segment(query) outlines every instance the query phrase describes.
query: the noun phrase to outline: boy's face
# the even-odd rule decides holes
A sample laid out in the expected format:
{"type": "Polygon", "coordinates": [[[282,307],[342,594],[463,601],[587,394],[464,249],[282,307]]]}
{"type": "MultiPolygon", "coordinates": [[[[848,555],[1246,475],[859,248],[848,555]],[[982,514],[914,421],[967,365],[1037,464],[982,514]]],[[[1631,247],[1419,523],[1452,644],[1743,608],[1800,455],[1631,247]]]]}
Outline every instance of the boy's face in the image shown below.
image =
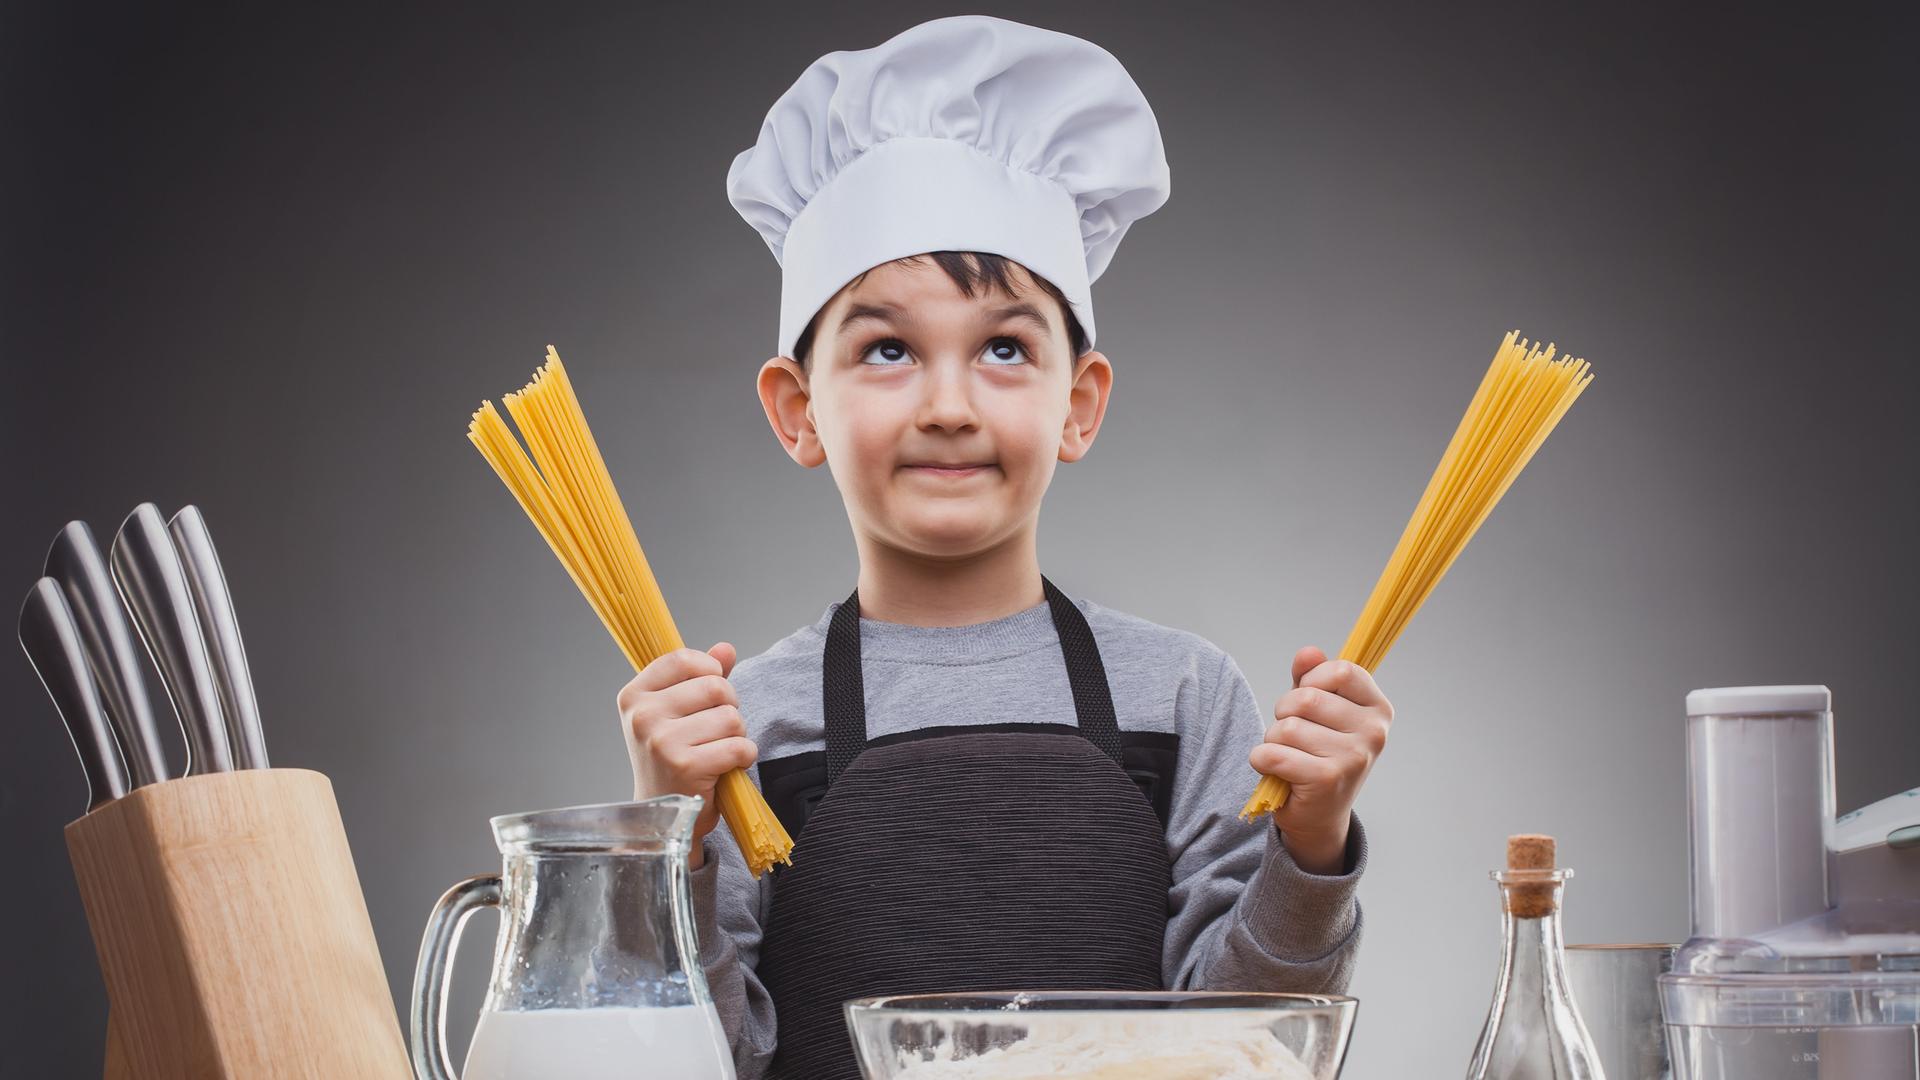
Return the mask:
{"type": "Polygon", "coordinates": [[[875,541],[927,557],[958,558],[988,550],[1032,528],[1057,461],[1077,461],[1090,447],[1108,399],[1112,369],[1097,351],[1073,358],[1061,305],[1038,286],[1022,267],[1012,266],[1017,295],[1010,297],[986,285],[970,298],[931,259],[883,264],[834,297],[819,314],[807,369],[783,356],[767,361],[758,387],[770,421],[793,459],[809,467],[828,463],[856,529],[875,541]]]}

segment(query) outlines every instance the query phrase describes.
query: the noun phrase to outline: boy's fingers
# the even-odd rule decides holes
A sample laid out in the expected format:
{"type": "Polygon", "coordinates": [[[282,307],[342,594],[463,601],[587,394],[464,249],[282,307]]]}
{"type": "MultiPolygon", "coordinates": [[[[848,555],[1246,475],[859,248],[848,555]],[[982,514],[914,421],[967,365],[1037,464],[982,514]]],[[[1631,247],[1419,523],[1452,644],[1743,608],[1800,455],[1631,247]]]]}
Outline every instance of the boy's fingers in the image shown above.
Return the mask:
{"type": "Polygon", "coordinates": [[[1285,715],[1270,724],[1265,737],[1267,743],[1291,746],[1322,758],[1336,757],[1346,752],[1345,739],[1340,731],[1297,715],[1285,715]]]}
{"type": "Polygon", "coordinates": [[[639,696],[650,692],[643,681],[644,675],[637,672],[620,690],[616,696],[616,708],[622,717],[629,715],[639,696]]]}
{"type": "Polygon", "coordinates": [[[710,654],[691,648],[681,648],[663,654],[647,665],[629,685],[646,692],[656,692],[698,676],[710,674],[721,675],[722,669],[720,661],[710,654]]]}
{"type": "Polygon", "coordinates": [[[1292,716],[1303,718],[1316,724],[1341,732],[1355,732],[1370,724],[1374,715],[1371,710],[1330,691],[1313,687],[1300,687],[1286,693],[1276,702],[1275,713],[1276,719],[1292,716]]]}
{"type": "Polygon", "coordinates": [[[1308,672],[1304,678],[1296,681],[1296,685],[1328,691],[1362,706],[1376,707],[1386,705],[1387,700],[1368,671],[1350,661],[1337,659],[1324,661],[1308,672]]]}
{"type": "Polygon", "coordinates": [[[722,705],[713,707],[681,717],[665,726],[664,737],[676,743],[694,747],[732,737],[744,736],[746,732],[744,720],[736,706],[722,705]]]}
{"type": "Polygon", "coordinates": [[[715,644],[707,653],[719,660],[721,665],[720,675],[728,677],[737,658],[737,652],[732,644],[724,641],[715,644]]]}
{"type": "Polygon", "coordinates": [[[718,777],[734,768],[742,768],[753,763],[757,756],[757,746],[745,736],[731,736],[699,743],[689,743],[676,736],[663,739],[649,751],[677,789],[686,792],[711,788],[718,777]]]}
{"type": "Polygon", "coordinates": [[[1306,646],[1297,651],[1292,662],[1291,678],[1295,686],[1300,685],[1302,678],[1309,672],[1327,660],[1325,652],[1314,646],[1306,646]]]}
{"type": "Polygon", "coordinates": [[[701,776],[718,777],[735,769],[744,769],[754,764],[757,759],[757,745],[742,735],[718,740],[694,747],[687,755],[687,764],[690,771],[701,776]]]}
{"type": "Polygon", "coordinates": [[[1339,767],[1335,762],[1309,753],[1297,747],[1272,742],[1259,744],[1250,754],[1250,763],[1255,770],[1265,775],[1270,775],[1294,785],[1311,785],[1327,783],[1337,775],[1339,767]]]}
{"type": "Polygon", "coordinates": [[[731,705],[737,707],[739,703],[737,692],[732,683],[716,671],[695,677],[657,692],[657,701],[649,706],[654,716],[685,717],[716,706],[731,705]]]}

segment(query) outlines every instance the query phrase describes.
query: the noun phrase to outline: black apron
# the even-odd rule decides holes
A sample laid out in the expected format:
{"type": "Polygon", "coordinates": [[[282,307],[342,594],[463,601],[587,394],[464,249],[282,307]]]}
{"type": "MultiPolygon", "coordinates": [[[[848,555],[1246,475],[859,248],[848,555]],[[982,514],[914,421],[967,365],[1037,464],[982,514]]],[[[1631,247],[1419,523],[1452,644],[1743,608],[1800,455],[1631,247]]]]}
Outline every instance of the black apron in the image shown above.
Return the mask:
{"type": "Polygon", "coordinates": [[[926,729],[868,741],[862,676],[857,590],[831,616],[823,658],[826,751],[761,763],[762,786],[796,840],[793,866],[778,869],[757,972],[771,993],[777,1016],[777,1049],[769,1076],[778,1080],[860,1080],[841,1005],[851,998],[888,994],[965,991],[1162,989],[1162,952],[1170,871],[1163,825],[1178,741],[1165,734],[1119,732],[1100,653],[1083,615],[1063,593],[1042,578],[1072,687],[1077,724],[1022,722],[926,729]]]}

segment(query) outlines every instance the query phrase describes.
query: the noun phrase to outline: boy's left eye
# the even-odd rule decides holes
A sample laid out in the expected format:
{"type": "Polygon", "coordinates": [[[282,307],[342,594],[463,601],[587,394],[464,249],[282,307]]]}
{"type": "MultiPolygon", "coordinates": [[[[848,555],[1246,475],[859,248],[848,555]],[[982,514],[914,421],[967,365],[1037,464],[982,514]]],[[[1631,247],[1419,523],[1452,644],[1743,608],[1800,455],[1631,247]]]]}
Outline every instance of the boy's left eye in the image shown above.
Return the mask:
{"type": "Polygon", "coordinates": [[[984,358],[988,362],[994,364],[1018,364],[1028,359],[1026,349],[1018,340],[1011,338],[999,338],[990,343],[984,358]]]}

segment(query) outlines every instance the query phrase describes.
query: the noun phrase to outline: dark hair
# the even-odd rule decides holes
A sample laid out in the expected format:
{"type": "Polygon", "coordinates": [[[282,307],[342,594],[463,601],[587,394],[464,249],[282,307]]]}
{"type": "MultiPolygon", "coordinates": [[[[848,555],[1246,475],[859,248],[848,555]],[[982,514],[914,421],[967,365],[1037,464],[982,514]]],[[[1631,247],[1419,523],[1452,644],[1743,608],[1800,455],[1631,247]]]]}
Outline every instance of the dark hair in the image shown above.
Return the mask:
{"type": "MultiPolygon", "coordinates": [[[[1010,267],[1018,265],[1004,256],[983,252],[942,250],[927,253],[969,299],[985,289],[992,289],[1010,297],[1017,295],[1010,267]]],[[[1047,279],[1028,271],[1028,275],[1048,295],[1058,302],[1065,318],[1072,355],[1077,357],[1086,352],[1088,345],[1085,332],[1063,293],[1047,279]]],[[[793,359],[806,366],[819,319],[817,312],[796,340],[793,359]]],[[[891,261],[911,264],[923,257],[915,255],[891,261]]],[[[847,287],[857,286],[871,270],[854,277],[847,287]]]]}

